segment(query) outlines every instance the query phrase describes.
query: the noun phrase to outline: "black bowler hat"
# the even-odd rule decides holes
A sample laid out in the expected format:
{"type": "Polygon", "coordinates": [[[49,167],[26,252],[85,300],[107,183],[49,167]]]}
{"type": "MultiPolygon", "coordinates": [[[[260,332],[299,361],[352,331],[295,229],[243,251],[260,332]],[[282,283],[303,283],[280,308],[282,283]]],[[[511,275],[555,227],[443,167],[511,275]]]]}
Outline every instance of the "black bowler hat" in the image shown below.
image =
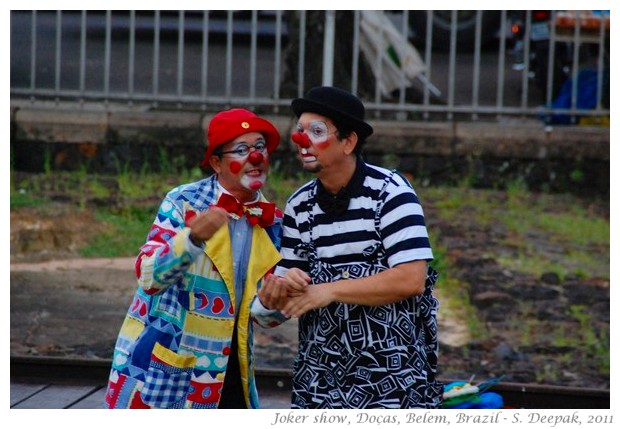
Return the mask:
{"type": "Polygon", "coordinates": [[[336,87],[323,86],[313,88],[307,93],[305,98],[298,98],[293,100],[291,104],[293,111],[298,118],[304,112],[316,113],[329,118],[338,123],[348,126],[358,134],[361,138],[365,138],[369,136],[373,133],[373,129],[369,124],[364,121],[365,109],[359,98],[349,92],[336,87]]]}

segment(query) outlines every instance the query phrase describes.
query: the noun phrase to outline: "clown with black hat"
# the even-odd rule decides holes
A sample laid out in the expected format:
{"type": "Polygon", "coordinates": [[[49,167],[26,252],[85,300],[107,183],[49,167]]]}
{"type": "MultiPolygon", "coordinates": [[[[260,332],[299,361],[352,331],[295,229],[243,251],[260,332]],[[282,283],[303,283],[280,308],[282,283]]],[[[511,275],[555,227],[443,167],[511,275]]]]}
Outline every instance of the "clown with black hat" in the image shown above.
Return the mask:
{"type": "Polygon", "coordinates": [[[262,309],[259,315],[251,310],[257,291],[280,258],[278,251],[282,213],[260,193],[268,175],[270,155],[280,143],[280,134],[272,123],[245,109],[237,108],[216,113],[209,123],[203,167],[209,165],[215,173],[198,181],[180,185],[168,192],[161,204],[147,238],[136,261],[137,289],[118,337],[105,400],[107,408],[259,408],[258,395],[254,373],[253,323],[270,328],[286,320],[279,312],[262,309]]]}
{"type": "Polygon", "coordinates": [[[315,174],[316,178],[295,191],[287,202],[284,215],[281,260],[275,268],[276,277],[268,279],[259,293],[261,303],[267,307],[280,309],[285,316],[299,318],[299,344],[294,366],[292,408],[438,408],[444,388],[436,379],[438,355],[437,320],[437,301],[431,293],[438,274],[427,264],[434,258],[421,204],[415,191],[406,179],[395,171],[366,163],[359,151],[374,129],[365,120],[365,109],[361,100],[350,92],[334,87],[318,87],[310,90],[306,96],[292,101],[292,109],[297,117],[296,129],[292,136],[304,169],[315,174]]]}
{"type": "Polygon", "coordinates": [[[330,129],[338,130],[338,137],[343,138],[350,138],[355,141],[353,152],[359,155],[366,138],[373,133],[373,128],[364,121],[365,109],[361,101],[354,95],[339,88],[331,87],[317,87],[310,90],[305,98],[300,98],[292,100],[292,109],[296,116],[300,117],[305,113],[307,118],[311,114],[315,114],[318,119],[310,121],[305,132],[301,120],[297,125],[297,130],[292,136],[292,140],[299,146],[301,159],[306,170],[316,172],[320,171],[323,167],[319,158],[320,149],[324,147],[330,135],[330,129]],[[312,145],[315,150],[308,150],[312,145]]]}

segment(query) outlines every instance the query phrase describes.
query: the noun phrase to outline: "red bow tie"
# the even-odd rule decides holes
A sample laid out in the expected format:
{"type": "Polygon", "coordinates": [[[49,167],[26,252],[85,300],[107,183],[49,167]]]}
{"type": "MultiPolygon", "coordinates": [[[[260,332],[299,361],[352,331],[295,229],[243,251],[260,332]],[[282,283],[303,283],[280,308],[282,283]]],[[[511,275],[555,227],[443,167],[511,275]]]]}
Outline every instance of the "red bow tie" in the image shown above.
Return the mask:
{"type": "Polygon", "coordinates": [[[236,198],[231,195],[226,193],[222,193],[216,205],[216,206],[221,207],[240,218],[245,213],[248,220],[251,225],[258,225],[264,228],[273,224],[275,216],[275,204],[273,203],[260,202],[245,204],[240,203],[236,198]]]}

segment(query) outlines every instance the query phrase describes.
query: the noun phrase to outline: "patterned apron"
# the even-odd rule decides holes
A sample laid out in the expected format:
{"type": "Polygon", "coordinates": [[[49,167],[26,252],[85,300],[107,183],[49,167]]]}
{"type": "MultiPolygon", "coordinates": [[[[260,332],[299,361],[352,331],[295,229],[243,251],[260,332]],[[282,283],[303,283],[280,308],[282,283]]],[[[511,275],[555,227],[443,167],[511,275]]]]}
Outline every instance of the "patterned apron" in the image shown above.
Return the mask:
{"type": "MultiPolygon", "coordinates": [[[[438,354],[437,301],[431,293],[438,274],[429,266],[424,294],[384,306],[367,306],[337,303],[307,312],[299,320],[299,351],[294,362],[292,408],[345,408],[354,409],[377,408],[437,408],[440,404],[444,386],[436,380],[438,354]]],[[[380,207],[376,207],[375,227],[378,241],[363,252],[364,260],[354,264],[332,265],[319,260],[312,235],[313,213],[316,191],[316,184],[309,196],[310,243],[303,243],[294,251],[300,256],[308,258],[313,284],[366,277],[388,269],[387,258],[379,235],[380,207]]],[[[392,175],[386,178],[381,191],[382,195],[392,175]]]]}

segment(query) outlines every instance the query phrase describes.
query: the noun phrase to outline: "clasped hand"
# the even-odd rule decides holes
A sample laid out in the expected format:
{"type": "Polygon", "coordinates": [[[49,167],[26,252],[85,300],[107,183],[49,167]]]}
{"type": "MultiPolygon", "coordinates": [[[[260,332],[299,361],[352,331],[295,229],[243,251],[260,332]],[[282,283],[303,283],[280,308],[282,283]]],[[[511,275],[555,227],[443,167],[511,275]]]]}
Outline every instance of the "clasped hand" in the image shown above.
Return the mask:
{"type": "Polygon", "coordinates": [[[258,296],[261,302],[266,308],[279,310],[284,316],[291,317],[298,317],[310,310],[326,306],[333,301],[330,293],[330,289],[327,284],[311,284],[311,279],[309,275],[300,269],[292,268],[287,271],[284,277],[279,277],[272,274],[267,275],[260,290],[258,292],[258,296]]]}

